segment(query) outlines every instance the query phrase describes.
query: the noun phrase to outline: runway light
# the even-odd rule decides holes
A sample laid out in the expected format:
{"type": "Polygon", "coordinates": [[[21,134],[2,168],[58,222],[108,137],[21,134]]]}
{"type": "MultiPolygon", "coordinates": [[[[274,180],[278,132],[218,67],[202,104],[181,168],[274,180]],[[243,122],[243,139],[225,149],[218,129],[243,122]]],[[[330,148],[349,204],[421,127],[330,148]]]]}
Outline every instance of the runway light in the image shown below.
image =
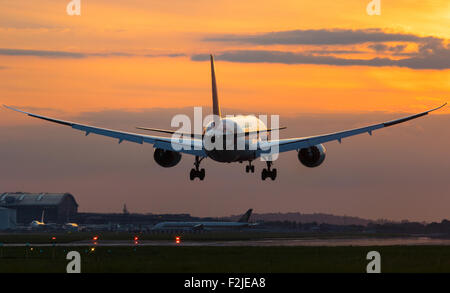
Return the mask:
{"type": "Polygon", "coordinates": [[[56,240],[56,237],[54,236],[50,238],[53,240],[56,240]]]}
{"type": "Polygon", "coordinates": [[[98,241],[99,238],[96,234],[93,238],[93,241],[98,241]]]}
{"type": "Polygon", "coordinates": [[[95,247],[91,247],[90,251],[93,252],[95,251],[95,247]]]}
{"type": "Polygon", "coordinates": [[[180,244],[181,242],[181,237],[180,236],[176,236],[175,239],[176,244],[180,244]]]}

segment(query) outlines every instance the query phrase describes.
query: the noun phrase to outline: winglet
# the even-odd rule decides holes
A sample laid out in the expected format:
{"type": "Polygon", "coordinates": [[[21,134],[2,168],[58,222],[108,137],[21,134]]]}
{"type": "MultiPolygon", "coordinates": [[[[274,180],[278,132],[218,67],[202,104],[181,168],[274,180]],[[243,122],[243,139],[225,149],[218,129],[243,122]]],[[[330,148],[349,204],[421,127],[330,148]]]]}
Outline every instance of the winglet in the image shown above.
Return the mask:
{"type": "Polygon", "coordinates": [[[29,115],[30,115],[30,113],[17,109],[14,108],[6,105],[4,104],[3,103],[3,107],[7,108],[7,109],[21,113],[23,113],[29,115]]]}

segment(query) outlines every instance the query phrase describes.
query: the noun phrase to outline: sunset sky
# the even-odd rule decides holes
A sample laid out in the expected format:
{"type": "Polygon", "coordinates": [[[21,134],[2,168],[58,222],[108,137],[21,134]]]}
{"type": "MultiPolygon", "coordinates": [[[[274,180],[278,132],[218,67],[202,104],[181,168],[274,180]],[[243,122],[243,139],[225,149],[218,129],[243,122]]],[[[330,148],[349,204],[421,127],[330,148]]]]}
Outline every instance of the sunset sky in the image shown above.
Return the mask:
{"type": "MultiPolygon", "coordinates": [[[[290,122],[294,125],[285,135],[301,136],[343,129],[432,108],[450,100],[450,4],[449,0],[381,0],[381,16],[368,16],[365,9],[370,0],[316,1],[286,0],[274,1],[194,0],[142,1],[81,0],[81,16],[68,16],[65,10],[69,0],[0,0],[0,104],[6,104],[65,119],[130,130],[137,126],[168,128],[172,114],[191,111],[191,106],[211,106],[208,54],[215,54],[219,93],[224,112],[231,115],[235,112],[281,114],[281,125],[290,122]]],[[[0,110],[0,129],[3,133],[0,175],[0,191],[66,191],[74,193],[83,211],[120,211],[123,202],[136,212],[184,212],[205,216],[237,214],[253,205],[255,212],[325,212],[372,218],[439,220],[450,215],[450,208],[442,211],[442,206],[450,206],[448,175],[450,160],[448,154],[450,143],[450,106],[437,113],[406,125],[371,138],[356,138],[344,145],[330,144],[329,156],[352,155],[355,161],[346,167],[360,168],[356,180],[336,185],[335,171],[345,168],[345,157],[325,164],[308,175],[322,180],[320,186],[310,183],[305,187],[295,185],[295,178],[280,180],[294,167],[300,169],[298,160],[284,160],[284,173],[272,189],[257,189],[262,198],[247,194],[261,181],[230,177],[243,191],[239,198],[226,202],[226,194],[193,196],[200,184],[188,182],[187,177],[193,158],[185,156],[174,173],[163,171],[151,160],[152,148],[148,146],[128,146],[119,150],[115,142],[104,138],[85,138],[77,133],[25,117],[4,109],[0,110]],[[386,176],[375,190],[370,181],[374,175],[371,163],[393,175],[422,169],[427,170],[396,181],[386,176]],[[373,199],[383,192],[381,186],[387,186],[400,197],[397,204],[388,207],[373,199]],[[173,187],[165,198],[151,194],[151,188],[163,193],[164,187],[178,181],[186,194],[181,197],[173,187]],[[373,154],[380,149],[386,152],[385,165],[379,167],[380,158],[373,154]],[[330,193],[340,194],[342,200],[359,204],[352,206],[330,198],[330,193]],[[61,169],[73,166],[75,170],[62,179],[61,169]],[[145,158],[146,165],[133,168],[128,156],[136,163],[145,158]],[[72,143],[65,146],[56,133],[72,143]],[[83,167],[78,161],[84,159],[91,161],[83,167]],[[403,206],[409,200],[415,200],[411,206],[403,206]],[[296,191],[298,196],[282,196],[296,191]],[[285,204],[270,204],[274,199],[285,204]]],[[[204,190],[213,191],[227,175],[244,168],[237,164],[219,171],[221,165],[209,163],[204,190]]]]}

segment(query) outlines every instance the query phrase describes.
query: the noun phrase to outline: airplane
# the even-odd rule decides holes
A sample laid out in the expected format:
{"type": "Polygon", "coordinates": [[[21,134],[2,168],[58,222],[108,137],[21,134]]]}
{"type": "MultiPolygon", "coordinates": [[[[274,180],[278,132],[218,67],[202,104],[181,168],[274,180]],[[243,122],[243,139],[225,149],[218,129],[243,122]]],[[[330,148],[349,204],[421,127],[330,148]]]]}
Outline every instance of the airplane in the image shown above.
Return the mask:
{"type": "MultiPolygon", "coordinates": [[[[309,168],[319,167],[324,161],[326,156],[326,150],[323,144],[328,142],[335,141],[341,143],[342,139],[352,136],[367,133],[371,136],[373,131],[395,125],[424,116],[445,106],[447,103],[430,110],[398,119],[371,125],[364,127],[313,136],[282,139],[261,139],[261,135],[267,135],[273,131],[285,129],[285,127],[271,129],[266,127],[265,123],[253,115],[230,117],[223,117],[220,109],[215,71],[214,58],[210,55],[212,90],[212,107],[214,119],[206,125],[201,134],[191,133],[183,133],[178,131],[141,127],[137,129],[173,135],[171,137],[155,136],[109,129],[92,126],[39,115],[31,113],[4,105],[7,108],[33,117],[73,128],[73,129],[85,132],[86,136],[92,133],[117,139],[119,143],[126,141],[141,144],[151,144],[154,148],[153,157],[157,164],[165,168],[174,167],[179,163],[183,154],[195,156],[194,167],[190,172],[190,180],[197,178],[204,181],[205,169],[200,169],[200,162],[207,157],[219,163],[248,162],[245,169],[247,173],[254,173],[255,169],[251,162],[258,158],[262,158],[268,154],[277,154],[292,151],[297,151],[297,156],[300,163],[309,168]],[[234,137],[238,135],[245,138],[245,149],[233,149],[237,141],[234,137]],[[223,142],[223,148],[207,148],[208,144],[214,143],[217,138],[223,142]],[[183,135],[183,141],[176,135],[183,135]],[[260,136],[251,139],[255,134],[260,136]],[[187,135],[190,139],[184,139],[187,135]]],[[[274,160],[269,158],[265,160],[267,167],[262,170],[261,175],[262,180],[269,178],[275,180],[277,176],[277,168],[272,168],[274,160]]]]}
{"type": "Polygon", "coordinates": [[[69,223],[64,223],[63,228],[64,230],[71,231],[78,231],[80,230],[80,226],[76,223],[68,222],[69,223]]]}
{"type": "Polygon", "coordinates": [[[204,230],[233,229],[246,228],[258,225],[258,223],[249,223],[249,219],[253,210],[249,209],[237,222],[178,222],[162,222],[155,225],[151,230],[189,230],[193,231],[204,230]]]}
{"type": "Polygon", "coordinates": [[[44,223],[44,218],[45,210],[42,211],[41,219],[40,221],[36,220],[33,220],[30,224],[30,228],[33,229],[41,229],[46,227],[48,225],[44,223]]]}

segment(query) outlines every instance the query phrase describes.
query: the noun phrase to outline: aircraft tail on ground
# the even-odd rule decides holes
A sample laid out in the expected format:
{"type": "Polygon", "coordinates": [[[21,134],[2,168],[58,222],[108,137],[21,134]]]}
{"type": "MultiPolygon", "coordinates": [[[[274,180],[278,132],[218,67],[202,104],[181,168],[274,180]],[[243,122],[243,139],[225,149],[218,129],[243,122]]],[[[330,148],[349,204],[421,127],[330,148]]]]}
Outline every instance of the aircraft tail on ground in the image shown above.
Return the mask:
{"type": "Polygon", "coordinates": [[[239,220],[238,222],[249,222],[249,219],[252,213],[253,209],[249,209],[239,220]]]}

